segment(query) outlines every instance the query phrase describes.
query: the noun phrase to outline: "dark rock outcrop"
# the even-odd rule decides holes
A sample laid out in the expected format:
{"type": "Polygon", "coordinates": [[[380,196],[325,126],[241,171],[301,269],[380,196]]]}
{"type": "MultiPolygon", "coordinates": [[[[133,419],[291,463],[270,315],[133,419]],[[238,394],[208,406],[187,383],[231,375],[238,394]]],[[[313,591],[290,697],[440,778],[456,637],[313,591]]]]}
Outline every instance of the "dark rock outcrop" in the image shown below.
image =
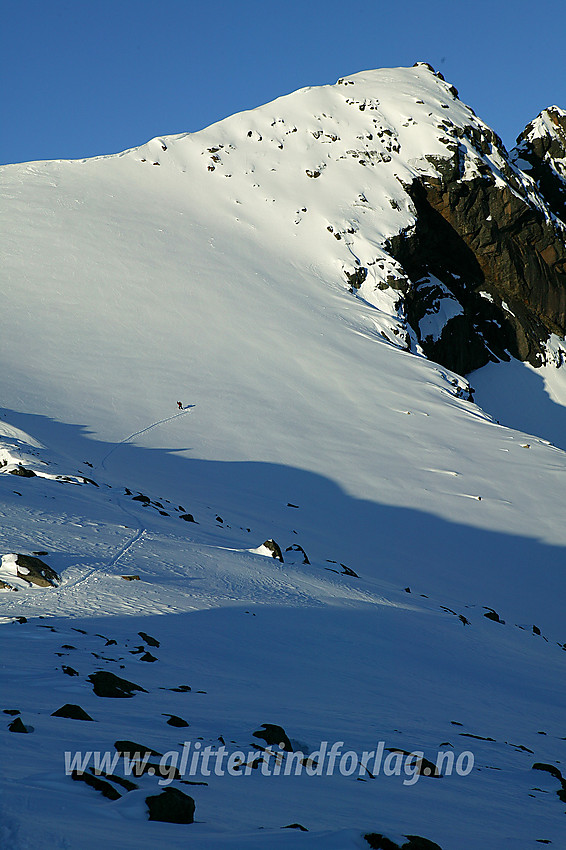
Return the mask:
{"type": "Polygon", "coordinates": [[[262,724],[262,729],[258,730],[253,733],[253,736],[264,740],[268,746],[272,746],[281,747],[284,751],[293,752],[293,747],[285,731],[281,726],[274,724],[262,724]]]}
{"type": "Polygon", "coordinates": [[[272,558],[279,560],[280,562],[284,562],[283,556],[281,550],[279,546],[273,539],[270,539],[265,541],[262,545],[272,553],[272,558]]]}
{"type": "Polygon", "coordinates": [[[160,794],[146,797],[149,814],[148,819],[150,820],[174,823],[183,823],[188,824],[194,822],[195,803],[194,799],[175,788],[168,788],[160,794]]]}
{"type": "Polygon", "coordinates": [[[561,802],[566,803],[566,782],[560,770],[554,765],[545,763],[538,762],[533,764],[532,769],[544,771],[548,772],[551,776],[559,781],[562,787],[556,792],[561,802]]]}
{"type": "Polygon", "coordinates": [[[16,717],[8,726],[9,731],[17,733],[29,733],[33,731],[32,727],[27,727],[23,722],[20,717],[16,717]]]}
{"type": "Polygon", "coordinates": [[[566,336],[566,228],[549,214],[542,197],[512,164],[502,142],[490,129],[471,126],[450,128],[446,157],[427,157],[438,174],[418,177],[406,189],[416,209],[416,227],[389,240],[388,247],[394,258],[402,264],[407,279],[404,287],[407,318],[416,333],[426,356],[463,375],[493,360],[509,359],[509,354],[536,366],[544,362],[544,343],[552,333],[566,336]],[[427,334],[428,326],[421,327],[424,318],[440,314],[446,304],[449,308],[448,318],[435,334],[427,334]],[[485,156],[489,152],[503,164],[500,174],[485,156]],[[458,140],[466,136],[467,147],[458,140]]]}
{"type": "Polygon", "coordinates": [[[160,642],[156,639],[145,632],[141,631],[137,633],[148,645],[156,648],[160,648],[160,642]]]}
{"type": "Polygon", "coordinates": [[[382,834],[376,833],[366,833],[364,838],[372,850],[443,850],[439,845],[423,837],[414,835],[410,835],[404,836],[409,840],[401,845],[394,842],[382,834]]]}
{"type": "Polygon", "coordinates": [[[51,714],[51,716],[86,721],[93,721],[93,718],[89,716],[87,712],[78,705],[72,704],[66,704],[51,714]]]}
{"type": "Polygon", "coordinates": [[[296,552],[302,554],[302,563],[306,565],[310,564],[308,557],[304,549],[300,544],[294,544],[286,548],[286,552],[296,552]]]}
{"type": "Polygon", "coordinates": [[[20,554],[15,554],[15,561],[17,577],[27,582],[28,584],[46,588],[51,587],[56,587],[60,580],[60,576],[43,561],[39,558],[32,556],[20,554]]]}
{"type": "Polygon", "coordinates": [[[107,781],[98,777],[88,773],[84,773],[74,770],[71,774],[73,780],[78,781],[82,781],[99,792],[108,799],[113,800],[119,799],[122,795],[107,781]]]}
{"type": "Polygon", "coordinates": [[[182,718],[176,715],[168,714],[165,713],[162,715],[168,717],[167,724],[171,726],[180,728],[189,726],[188,722],[182,718]]]}
{"type": "Polygon", "coordinates": [[[111,672],[105,671],[101,671],[92,674],[87,677],[93,686],[94,693],[99,697],[116,698],[129,698],[133,696],[135,691],[147,692],[143,687],[117,676],[111,672]]]}
{"type": "Polygon", "coordinates": [[[137,758],[141,758],[144,756],[161,756],[163,754],[151,748],[129,740],[117,740],[114,745],[115,749],[122,756],[126,756],[131,759],[137,758]]]}

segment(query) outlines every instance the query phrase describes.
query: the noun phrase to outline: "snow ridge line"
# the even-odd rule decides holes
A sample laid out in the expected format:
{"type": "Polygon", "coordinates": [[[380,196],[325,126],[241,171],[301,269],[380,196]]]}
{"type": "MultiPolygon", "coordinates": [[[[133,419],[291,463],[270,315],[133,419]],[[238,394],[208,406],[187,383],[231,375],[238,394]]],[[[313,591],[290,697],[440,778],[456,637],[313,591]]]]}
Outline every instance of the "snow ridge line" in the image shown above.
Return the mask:
{"type": "Polygon", "coordinates": [[[105,462],[115,450],[132,439],[150,430],[159,425],[167,423],[190,412],[194,405],[192,405],[178,413],[155,422],[144,428],[131,434],[122,440],[116,443],[113,447],[101,460],[95,467],[97,469],[101,468],[105,470],[105,462]]]}

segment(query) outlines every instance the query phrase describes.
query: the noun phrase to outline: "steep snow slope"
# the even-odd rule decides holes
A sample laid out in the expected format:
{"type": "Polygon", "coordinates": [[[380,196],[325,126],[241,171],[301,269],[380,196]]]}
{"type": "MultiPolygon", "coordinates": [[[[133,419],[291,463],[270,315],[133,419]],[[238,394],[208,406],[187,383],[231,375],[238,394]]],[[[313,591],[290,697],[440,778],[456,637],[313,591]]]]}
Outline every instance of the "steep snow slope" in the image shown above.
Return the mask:
{"type": "MultiPolygon", "coordinates": [[[[12,752],[14,788],[4,790],[4,841],[11,847],[145,846],[154,841],[204,847],[364,847],[363,832],[426,836],[446,850],[477,847],[532,847],[537,839],[560,841],[564,821],[552,775],[531,772],[532,763],[563,761],[564,523],[565,453],[545,440],[501,425],[468,399],[467,381],[422,357],[401,312],[395,281],[400,272],[383,249],[383,241],[414,222],[414,210],[401,186],[447,151],[438,137],[439,122],[482,123],[424,66],[356,75],[334,86],[304,90],[191,135],[158,139],[122,155],[79,162],[39,163],[1,168],[4,296],[2,396],[2,554],[41,552],[61,577],[60,587],[3,592],[1,606],[8,621],[1,630],[7,649],[5,709],[21,711],[30,736],[1,732],[12,752]],[[252,733],[268,722],[284,726],[295,748],[312,753],[321,741],[346,741],[345,750],[370,751],[378,741],[403,750],[471,749],[476,763],[470,775],[420,779],[410,788],[398,777],[337,774],[325,777],[212,776],[207,787],[174,785],[196,799],[196,825],[147,823],[144,798],[158,789],[155,777],[112,803],[64,774],[64,751],[112,750],[115,739],[133,739],[164,753],[186,740],[258,749],[252,733]],[[104,668],[146,688],[127,703],[95,695],[87,676],[104,668]],[[87,724],[50,715],[65,703],[80,704],[100,725],[87,724]],[[270,537],[282,547],[284,564],[254,552],[270,537]],[[191,727],[170,730],[164,713],[183,716],[191,727]],[[297,821],[310,829],[309,835],[279,828],[297,821]],[[34,478],[11,475],[21,466],[37,472],[34,478]],[[363,282],[352,277],[361,266],[370,270],[363,282]],[[170,692],[185,681],[192,692],[170,692]]],[[[535,200],[533,183],[516,173],[535,200]]]]}

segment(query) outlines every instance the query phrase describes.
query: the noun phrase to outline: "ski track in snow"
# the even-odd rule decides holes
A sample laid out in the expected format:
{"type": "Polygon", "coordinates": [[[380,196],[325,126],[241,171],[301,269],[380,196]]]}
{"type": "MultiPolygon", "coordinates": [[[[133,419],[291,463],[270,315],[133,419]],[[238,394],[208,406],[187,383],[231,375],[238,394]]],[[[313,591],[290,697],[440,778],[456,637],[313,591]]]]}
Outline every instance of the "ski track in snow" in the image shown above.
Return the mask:
{"type": "Polygon", "coordinates": [[[167,423],[190,412],[195,405],[191,405],[178,413],[152,423],[152,424],[131,434],[122,440],[116,443],[113,447],[101,460],[95,467],[95,469],[106,469],[105,464],[106,460],[121,446],[127,443],[134,438],[151,430],[156,427],[167,423]]]}

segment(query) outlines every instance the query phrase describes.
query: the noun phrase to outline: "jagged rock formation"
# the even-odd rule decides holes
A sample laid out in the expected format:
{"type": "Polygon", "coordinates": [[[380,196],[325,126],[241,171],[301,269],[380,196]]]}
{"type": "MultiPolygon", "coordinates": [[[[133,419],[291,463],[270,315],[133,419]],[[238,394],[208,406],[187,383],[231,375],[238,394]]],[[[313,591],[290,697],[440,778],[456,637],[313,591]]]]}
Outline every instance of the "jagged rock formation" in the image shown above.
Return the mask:
{"type": "Polygon", "coordinates": [[[485,365],[489,360],[508,359],[510,355],[540,366],[545,360],[545,343],[550,335],[566,336],[566,227],[558,215],[565,205],[561,197],[566,185],[556,163],[564,168],[566,113],[548,110],[558,129],[554,135],[525,131],[522,156],[531,158],[533,177],[537,177],[538,190],[513,163],[498,136],[486,127],[445,125],[447,157],[427,157],[437,172],[416,177],[406,189],[416,208],[416,225],[388,241],[391,254],[401,263],[407,279],[402,286],[408,323],[412,326],[426,355],[461,374],[485,365]],[[441,326],[429,332],[428,317],[440,314],[441,326]],[[465,148],[460,141],[464,138],[470,143],[465,148]]]}
{"type": "Polygon", "coordinates": [[[541,112],[537,118],[529,124],[517,139],[517,146],[511,153],[511,157],[515,164],[532,177],[549,207],[557,217],[566,223],[566,111],[552,105],[541,112]]]}

